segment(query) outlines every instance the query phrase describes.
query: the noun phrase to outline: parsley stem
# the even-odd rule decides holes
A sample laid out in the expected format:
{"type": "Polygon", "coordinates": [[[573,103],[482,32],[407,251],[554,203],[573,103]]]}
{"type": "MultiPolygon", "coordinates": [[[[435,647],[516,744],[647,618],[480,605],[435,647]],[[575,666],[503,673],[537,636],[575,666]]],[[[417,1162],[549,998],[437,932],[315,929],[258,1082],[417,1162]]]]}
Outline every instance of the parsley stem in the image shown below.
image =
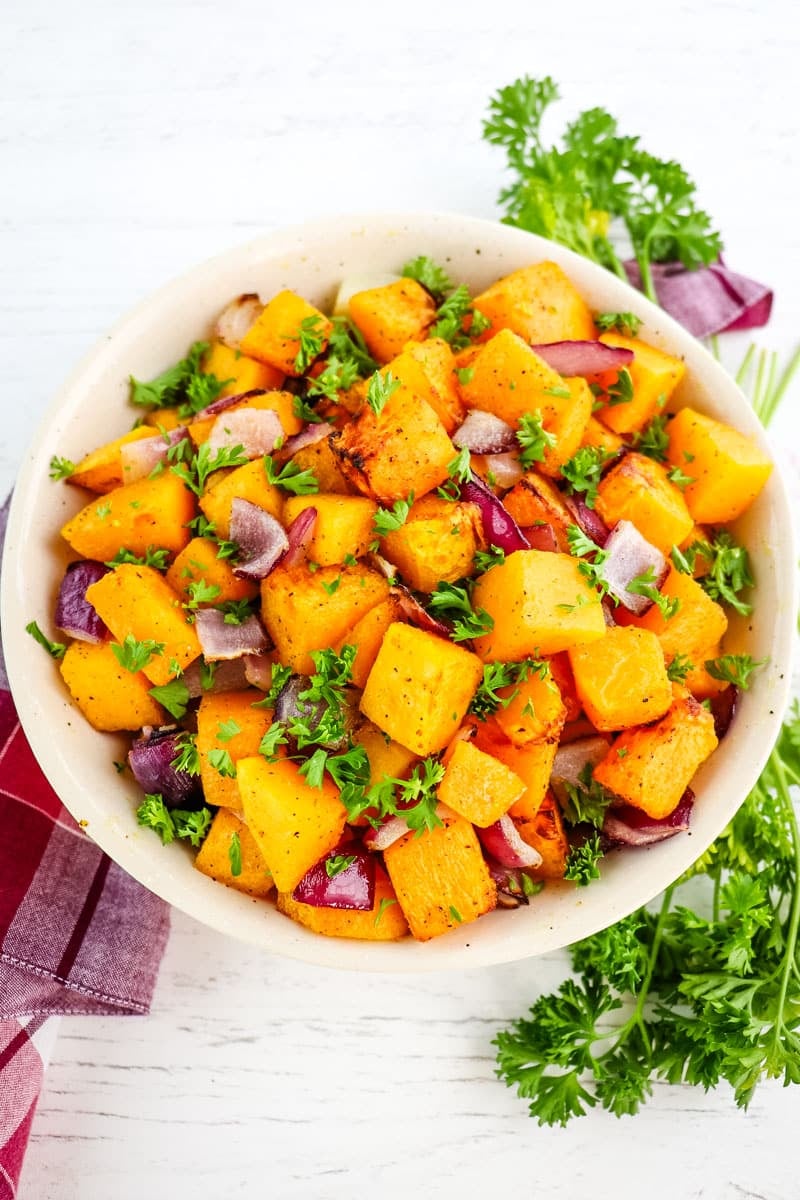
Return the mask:
{"type": "Polygon", "coordinates": [[[770,377],[770,388],[764,404],[763,411],[759,414],[763,424],[767,427],[782,401],[785,394],[795,374],[800,366],[800,346],[798,346],[777,383],[773,389],[772,382],[772,373],[770,377]]]}
{"type": "Polygon", "coordinates": [[[667,917],[669,913],[672,899],[677,882],[665,890],[652,936],[652,941],[645,972],[641,983],[633,1012],[622,1027],[613,1045],[614,1051],[618,1050],[625,1042],[633,1029],[638,1028],[644,1048],[649,1057],[653,1051],[644,1016],[644,1012],[656,965],[667,917]]]}
{"type": "Polygon", "coordinates": [[[642,290],[647,297],[655,304],[659,303],[654,285],[649,257],[644,249],[637,253],[637,261],[640,270],[642,290]]]}
{"type": "Polygon", "coordinates": [[[756,347],[755,343],[751,343],[748,348],[738,369],[735,376],[735,381],[738,386],[743,386],[748,376],[752,359],[756,351],[756,347]]]}
{"type": "Polygon", "coordinates": [[[785,1032],[784,1014],[789,982],[792,973],[796,973],[796,952],[798,933],[800,926],[800,833],[789,788],[789,783],[783,760],[777,750],[773,749],[769,761],[775,773],[776,789],[783,805],[791,833],[795,862],[795,884],[785,945],[780,987],[776,1009],[776,1018],[771,1037],[773,1052],[778,1053],[781,1035],[785,1032]]]}

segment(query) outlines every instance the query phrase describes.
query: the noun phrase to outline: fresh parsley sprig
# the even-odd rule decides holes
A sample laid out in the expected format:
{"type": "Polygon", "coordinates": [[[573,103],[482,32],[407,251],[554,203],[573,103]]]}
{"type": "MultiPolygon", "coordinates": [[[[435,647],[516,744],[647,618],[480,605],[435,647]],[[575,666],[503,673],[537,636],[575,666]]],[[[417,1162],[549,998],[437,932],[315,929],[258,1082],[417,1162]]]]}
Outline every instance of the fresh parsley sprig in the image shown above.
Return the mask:
{"type": "Polygon", "coordinates": [[[209,348],[209,343],[200,341],[193,344],[186,358],[168,368],[153,380],[145,382],[130,376],[131,402],[135,405],[149,409],[156,409],[166,407],[181,406],[180,416],[194,415],[216,399],[228,381],[220,381],[212,374],[203,373],[201,366],[202,359],[209,348]]]}
{"type": "Polygon", "coordinates": [[[36,621],[32,621],[25,626],[26,632],[56,660],[63,658],[67,648],[66,644],[58,642],[52,641],[46,637],[36,621]]]}
{"type": "Polygon", "coordinates": [[[265,455],[264,460],[264,468],[267,479],[272,484],[278,486],[291,493],[297,495],[315,494],[319,492],[319,482],[311,469],[304,469],[298,464],[291,460],[278,469],[270,455],[265,455]]]}
{"type": "Polygon", "coordinates": [[[163,845],[168,845],[176,839],[186,839],[196,848],[200,846],[205,837],[212,820],[211,810],[205,806],[195,811],[168,808],[160,794],[146,794],[143,802],[136,811],[137,822],[140,826],[152,829],[160,838],[163,845]]]}
{"type": "Polygon", "coordinates": [[[754,586],[754,579],[747,550],[738,544],[728,531],[723,530],[714,534],[711,541],[697,540],[683,550],[673,546],[671,557],[673,564],[678,571],[691,575],[696,569],[698,557],[704,559],[708,567],[707,572],[699,576],[697,581],[711,598],[728,604],[743,616],[749,615],[752,611],[752,605],[740,598],[740,593],[754,586]]]}
{"type": "Polygon", "coordinates": [[[436,614],[453,623],[451,637],[457,642],[464,641],[479,637],[491,631],[494,627],[494,620],[484,608],[473,609],[468,587],[441,581],[430,596],[429,604],[436,614]]]}
{"type": "Polygon", "coordinates": [[[405,263],[401,270],[401,276],[415,280],[423,286],[431,295],[437,304],[441,304],[445,296],[454,289],[454,284],[444,269],[437,264],[429,256],[421,255],[405,263]]]}
{"type": "MultiPolygon", "coordinates": [[[[215,471],[245,465],[250,461],[241,444],[231,447],[220,447],[212,453],[209,442],[203,442],[195,454],[189,458],[171,462],[170,470],[179,477],[194,494],[199,497],[203,495],[208,477],[215,471]]],[[[189,445],[188,439],[184,439],[168,451],[168,458],[172,451],[189,445]]],[[[172,459],[180,459],[180,455],[175,454],[172,459]]]]}
{"type": "Polygon", "coordinates": [[[726,654],[716,658],[705,661],[705,667],[711,677],[719,681],[732,684],[741,690],[748,690],[750,685],[750,677],[758,669],[766,664],[767,660],[755,660],[748,654],[737,655],[733,654],[726,654]]]}
{"type": "Polygon", "coordinates": [[[62,480],[67,479],[76,471],[76,464],[66,458],[55,455],[51,457],[49,467],[49,477],[53,480],[62,480]]]}
{"type": "Polygon", "coordinates": [[[587,446],[579,449],[561,468],[561,473],[570,494],[582,493],[586,507],[594,508],[596,501],[598,488],[605,465],[614,457],[614,453],[601,447],[587,446]]]}
{"type": "Polygon", "coordinates": [[[525,413],[519,418],[516,436],[520,449],[518,457],[521,466],[526,470],[537,462],[543,462],[547,449],[554,447],[556,443],[555,435],[544,429],[542,413],[537,411],[532,413],[525,413]]]}
{"type": "Polygon", "coordinates": [[[594,319],[596,327],[602,332],[616,331],[623,336],[633,338],[637,337],[642,323],[641,319],[632,313],[627,312],[607,312],[596,314],[594,319]]]}
{"type": "Polygon", "coordinates": [[[401,381],[393,377],[391,371],[376,371],[370,378],[367,390],[366,402],[376,416],[380,414],[388,401],[401,385],[401,381]]]}

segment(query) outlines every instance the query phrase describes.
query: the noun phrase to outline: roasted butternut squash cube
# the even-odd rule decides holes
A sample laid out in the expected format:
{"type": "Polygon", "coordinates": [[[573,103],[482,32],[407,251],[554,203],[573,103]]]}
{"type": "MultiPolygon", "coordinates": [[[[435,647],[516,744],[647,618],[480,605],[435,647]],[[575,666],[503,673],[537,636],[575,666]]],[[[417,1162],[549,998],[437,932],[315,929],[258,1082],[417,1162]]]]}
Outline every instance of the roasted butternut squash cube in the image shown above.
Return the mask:
{"type": "Polygon", "coordinates": [[[430,294],[413,279],[403,278],[383,286],[358,292],[350,297],[348,314],[362,335],[371,355],[380,363],[385,363],[399,355],[408,341],[421,341],[434,320],[436,309],[430,294]]]}
{"type": "Polygon", "coordinates": [[[591,417],[594,398],[585,379],[580,377],[563,379],[560,391],[568,392],[568,396],[548,397],[549,402],[544,419],[544,429],[555,438],[555,444],[545,448],[543,461],[539,465],[539,470],[547,476],[560,477],[562,465],[574,455],[581,445],[588,424],[591,417]]]}
{"type": "Polygon", "coordinates": [[[151,640],[163,646],[142,668],[143,673],[154,685],[164,685],[198,657],[201,651],[195,628],[188,620],[179,597],[157,570],[146,566],[123,564],[108,573],[87,589],[86,598],[92,604],[115,638],[122,643],[129,634],[138,642],[151,640]]]}
{"type": "Polygon", "coordinates": [[[207,601],[216,605],[231,601],[251,599],[259,594],[258,584],[235,576],[229,561],[218,557],[219,544],[208,538],[194,538],[177,556],[165,576],[167,582],[179,596],[182,602],[190,602],[193,598],[192,585],[201,582],[211,589],[217,589],[207,601]]]}
{"type": "Polygon", "coordinates": [[[357,687],[363,689],[388,628],[402,617],[395,597],[391,596],[381,601],[364,614],[338,641],[335,648],[340,652],[345,644],[355,645],[357,649],[351,672],[352,683],[357,687]]]}
{"type": "MultiPolygon", "coordinates": [[[[601,340],[609,345],[631,349],[634,353],[634,359],[627,367],[632,383],[633,399],[621,403],[605,404],[598,412],[599,419],[611,429],[620,434],[630,433],[643,429],[669,398],[685,374],[685,365],[682,361],[639,340],[608,332],[601,335],[601,340]]],[[[617,379],[618,371],[610,371],[597,377],[600,386],[607,388],[617,379]]]]}
{"type": "Polygon", "coordinates": [[[238,764],[238,781],[246,821],[280,892],[291,892],[311,867],[338,845],[344,829],[347,814],[339,798],[339,791],[326,775],[320,788],[311,787],[300,773],[298,764],[284,757],[271,763],[261,756],[241,758],[238,764]]]}
{"type": "Polygon", "coordinates": [[[295,398],[289,391],[271,390],[258,395],[247,397],[236,403],[232,404],[220,414],[209,417],[196,419],[188,425],[188,432],[195,446],[199,446],[209,438],[218,420],[223,419],[234,411],[245,409],[274,411],[278,417],[284,434],[290,437],[301,430],[303,423],[294,413],[295,398]]]}
{"type": "Polygon", "coordinates": [[[530,873],[534,878],[544,880],[554,880],[563,878],[566,868],[570,848],[563,821],[561,810],[552,792],[547,791],[535,814],[531,816],[514,817],[516,827],[523,840],[539,852],[543,860],[539,867],[531,869],[530,873]]]}
{"type": "Polygon", "coordinates": [[[238,350],[234,350],[218,339],[212,339],[204,359],[203,368],[205,373],[213,375],[224,384],[220,396],[233,396],[257,389],[268,391],[281,388],[285,378],[284,372],[268,364],[249,357],[238,350]]]}
{"type": "Polygon", "coordinates": [[[330,443],[345,476],[358,491],[385,505],[412,494],[418,499],[442,483],[448,477],[448,466],[458,454],[436,413],[426,401],[401,384],[392,394],[378,415],[368,405],[342,430],[331,435],[330,443]]]}
{"type": "Polygon", "coordinates": [[[485,828],[500,819],[524,793],[525,785],[522,779],[511,769],[470,742],[458,738],[444,757],[445,773],[437,792],[439,800],[475,825],[485,828]]]}
{"type": "Polygon", "coordinates": [[[389,584],[382,575],[360,564],[350,567],[324,567],[313,573],[306,565],[275,568],[261,584],[262,614],[265,626],[275,645],[280,661],[300,673],[311,673],[314,666],[309,652],[336,645],[373,606],[388,598],[389,584]]]}
{"type": "Polygon", "coordinates": [[[614,742],[605,758],[594,768],[593,777],[625,802],[640,809],[656,820],[666,817],[676,808],[697,769],[718,745],[713,716],[684,688],[673,685],[674,701],[668,712],[655,724],[623,732],[614,742]]]}
{"type": "Polygon", "coordinates": [[[550,525],[554,532],[559,550],[564,553],[569,553],[567,530],[574,520],[559,491],[550,481],[533,471],[528,471],[503,498],[503,505],[523,529],[545,524],[550,525]]]}
{"type": "Polygon", "coordinates": [[[122,485],[124,481],[120,450],[122,446],[141,439],[153,436],[153,430],[144,426],[138,426],[122,436],[92,451],[79,462],[68,480],[72,484],[77,484],[99,494],[104,494],[122,485]]]}
{"type": "Polygon", "coordinates": [[[575,721],[579,716],[582,710],[581,702],[578,697],[568,651],[563,651],[551,657],[548,661],[551,674],[558,688],[561,699],[565,707],[565,723],[575,721]]]}
{"type": "Polygon", "coordinates": [[[696,650],[691,661],[691,666],[684,678],[683,683],[696,699],[700,701],[711,698],[726,690],[729,684],[712,676],[706,666],[706,662],[719,658],[724,652],[719,642],[712,646],[703,650],[696,650]]]}
{"type": "Polygon", "coordinates": [[[518,661],[525,658],[553,654],[579,643],[592,641],[605,636],[606,628],[599,596],[579,570],[576,560],[569,555],[522,549],[507,556],[504,562],[493,567],[477,580],[472,599],[474,610],[484,609],[494,621],[493,629],[473,642],[476,653],[486,661],[518,661]]]}
{"type": "Polygon", "coordinates": [[[462,817],[453,814],[443,817],[443,825],[419,834],[411,833],[398,840],[384,852],[384,861],[399,902],[414,937],[424,941],[473,921],[496,906],[496,888],[484,860],[474,827],[462,817]]]}
{"type": "MultiPolygon", "coordinates": [[[[560,691],[546,662],[539,667],[531,668],[527,677],[516,684],[499,689],[498,693],[502,702],[494,716],[498,726],[512,743],[523,746],[534,741],[558,741],[566,719],[566,708],[562,700],[560,691]]],[[[605,637],[599,643],[590,643],[596,645],[605,643],[605,637]]]]}
{"type": "Polygon", "coordinates": [[[160,726],[165,720],[165,712],[149,693],[150,683],[141,671],[133,673],[121,666],[109,642],[94,644],[74,640],[68,647],[59,665],[62,676],[72,697],[90,725],[97,730],[107,732],[137,730],[146,725],[160,726]]]}
{"type": "Polygon", "coordinates": [[[303,447],[292,456],[292,461],[302,471],[311,470],[317,481],[321,492],[346,495],[351,493],[351,489],[340,468],[327,437],[320,441],[308,446],[303,447]]]}
{"type": "Polygon", "coordinates": [[[372,501],[363,497],[319,493],[305,496],[288,496],[284,503],[284,522],[288,527],[306,508],[315,508],[317,515],[311,538],[306,548],[309,559],[324,567],[343,563],[346,558],[359,558],[367,552],[370,544],[376,537],[373,521],[378,506],[372,501]]]}
{"type": "Polygon", "coordinates": [[[213,523],[217,536],[226,540],[229,535],[231,509],[234,498],[244,499],[264,509],[278,520],[282,519],[284,497],[280,488],[270,483],[266,476],[263,460],[260,458],[227,472],[215,472],[200,500],[200,506],[207,519],[213,523]]]}
{"type": "Polygon", "coordinates": [[[558,738],[530,742],[523,746],[518,746],[509,741],[493,716],[484,722],[475,721],[475,742],[477,746],[501,761],[523,780],[526,790],[518,800],[511,806],[510,813],[512,817],[534,818],[546,794],[558,745],[558,738]]]}
{"type": "Polygon", "coordinates": [[[682,408],[668,425],[669,443],[667,454],[669,463],[694,479],[683,491],[686,503],[695,521],[713,524],[733,521],[749,507],[765,485],[772,471],[772,463],[753,438],[689,408],[682,408]]]}
{"type": "Polygon", "coordinates": [[[382,538],[382,555],[394,564],[411,587],[424,592],[433,592],[440,581],[453,582],[472,573],[475,553],[483,543],[482,528],[479,511],[473,504],[448,501],[436,496],[427,496],[412,505],[405,524],[382,538]]]}
{"type": "Polygon", "coordinates": [[[300,333],[305,321],[305,327],[319,337],[319,353],[324,352],[332,325],[329,319],[318,309],[290,290],[284,290],[272,298],[241,341],[240,346],[241,353],[269,365],[290,376],[302,375],[307,367],[297,362],[300,351],[300,333]]]}
{"type": "Polygon", "coordinates": [[[370,722],[364,722],[354,735],[354,741],[364,747],[370,766],[370,786],[380,783],[384,778],[406,778],[420,757],[400,743],[390,738],[370,722]]]}
{"type": "Polygon", "coordinates": [[[169,470],[153,479],[143,479],[114,489],[106,494],[102,500],[93,500],[63,526],[60,534],[83,557],[109,561],[124,547],[137,556],[144,556],[148,547],[156,546],[177,554],[192,537],[186,526],[196,514],[194,497],[177,476],[169,470]]]}
{"type": "Polygon", "coordinates": [[[586,426],[581,441],[581,446],[594,447],[602,449],[608,453],[615,454],[619,453],[624,445],[623,439],[592,416],[586,426]]]}
{"type": "Polygon", "coordinates": [[[638,628],[618,626],[608,629],[604,638],[592,644],[572,647],[568,652],[578,694],[587,715],[596,729],[603,732],[623,729],[648,723],[663,716],[672,704],[672,691],[665,664],[664,653],[656,635],[650,631],[638,628]]]}
{"type": "Polygon", "coordinates": [[[436,413],[448,434],[452,434],[463,421],[465,413],[456,382],[454,355],[448,343],[441,338],[430,338],[423,342],[408,344],[401,353],[389,363],[387,368],[394,378],[398,379],[416,395],[426,400],[436,413]]]}
{"type": "Polygon", "coordinates": [[[238,774],[231,774],[231,763],[235,771],[239,759],[256,755],[262,738],[272,722],[272,711],[252,706],[264,697],[254,689],[226,692],[207,692],[203,694],[197,713],[197,748],[200,761],[201,779],[206,800],[209,804],[240,810],[243,806],[238,784],[238,774]]]}
{"type": "Polygon", "coordinates": [[[473,373],[470,379],[460,385],[461,396],[468,408],[477,408],[495,414],[514,428],[524,414],[540,411],[544,417],[555,410],[554,401],[565,387],[563,378],[550,367],[516,334],[507,329],[503,329],[482,346],[471,364],[473,373]]]}
{"type": "Polygon", "coordinates": [[[266,897],[274,887],[272,877],[254,839],[247,826],[236,814],[227,809],[220,809],[215,815],[207,835],[194,860],[194,867],[216,881],[252,896],[266,897]],[[232,874],[237,855],[233,853],[234,837],[238,840],[239,874],[232,874]]]}
{"type": "Polygon", "coordinates": [[[684,653],[694,662],[699,653],[722,639],[727,628],[727,617],[722,607],[708,596],[701,586],[690,576],[679,572],[672,565],[660,590],[662,595],[679,603],[673,616],[666,619],[655,604],[640,616],[619,611],[620,623],[651,631],[658,637],[666,660],[670,662],[677,653],[684,653]]]}
{"type": "Polygon", "coordinates": [[[477,657],[466,649],[427,632],[398,622],[389,627],[366,683],[361,702],[361,710],[372,722],[394,739],[423,756],[440,751],[449,743],[460,724],[482,677],[482,665],[477,657]]]}
{"type": "Polygon", "coordinates": [[[589,340],[595,337],[592,315],[584,299],[560,267],[551,261],[543,261],[514,272],[496,282],[475,298],[474,305],[491,323],[491,329],[484,336],[484,340],[502,329],[509,329],[530,344],[569,340],[589,340]]]}
{"type": "Polygon", "coordinates": [[[670,482],[663,466],[646,456],[630,451],[604,475],[598,487],[596,510],[607,525],[611,526],[624,519],[632,522],[646,539],[668,556],[673,545],[680,545],[692,529],[693,521],[683,496],[677,487],[670,482]]]}
{"type": "Polygon", "coordinates": [[[372,911],[345,910],[314,906],[295,901],[290,893],[278,893],[277,906],[280,912],[313,932],[324,936],[374,941],[391,941],[404,937],[409,931],[407,922],[399,905],[389,878],[380,866],[376,864],[375,896],[372,911]]]}

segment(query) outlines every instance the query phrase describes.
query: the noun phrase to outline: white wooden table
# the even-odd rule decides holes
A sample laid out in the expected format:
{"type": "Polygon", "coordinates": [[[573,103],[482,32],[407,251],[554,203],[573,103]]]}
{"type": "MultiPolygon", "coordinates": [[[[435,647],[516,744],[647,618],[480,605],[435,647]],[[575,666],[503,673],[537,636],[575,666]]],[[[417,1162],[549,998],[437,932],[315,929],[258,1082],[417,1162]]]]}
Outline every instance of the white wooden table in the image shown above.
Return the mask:
{"type": "MultiPolygon", "coordinates": [[[[3,382],[2,489],[10,486],[25,444],[56,384],[113,320],[160,282],[201,258],[270,228],[328,211],[416,208],[460,210],[490,217],[500,181],[500,156],[480,141],[480,122],[489,92],[521,73],[551,74],[563,85],[563,114],[602,103],[659,153],[673,154],[700,180],[702,198],[725,232],[730,263],[774,283],[778,303],[762,344],[786,351],[800,336],[798,84],[800,37],[794,7],[779,0],[735,0],[477,5],[408,0],[401,6],[196,0],[77,1],[5,0],[0,37],[0,342],[3,382]]],[[[761,1088],[747,1116],[735,1112],[729,1096],[658,1085],[653,1103],[632,1123],[597,1113],[563,1131],[540,1130],[493,1075],[492,1035],[563,975],[565,956],[470,973],[414,978],[355,977],[279,960],[237,945],[176,914],[150,1019],[63,1019],[21,1184],[21,1200],[87,1200],[268,1195],[284,1200],[341,1200],[373,1186],[387,1197],[628,1197],[796,1200],[800,1089],[761,1088]]],[[[786,441],[798,424],[788,411],[777,430],[786,441]]]]}

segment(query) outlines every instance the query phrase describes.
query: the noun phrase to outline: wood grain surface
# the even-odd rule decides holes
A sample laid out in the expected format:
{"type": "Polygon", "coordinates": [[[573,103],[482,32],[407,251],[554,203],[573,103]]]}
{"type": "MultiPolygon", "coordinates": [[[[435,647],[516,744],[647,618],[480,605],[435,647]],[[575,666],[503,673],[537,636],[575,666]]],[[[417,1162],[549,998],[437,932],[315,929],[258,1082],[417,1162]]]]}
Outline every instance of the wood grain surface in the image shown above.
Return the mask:
{"type": "MultiPolygon", "coordinates": [[[[775,0],[593,4],[469,3],[339,4],[192,0],[71,0],[5,0],[0,26],[0,346],[4,390],[0,483],[7,490],[49,396],[95,340],[130,306],[182,268],[258,233],[328,211],[444,208],[492,217],[502,177],[500,155],[480,141],[480,124],[489,92],[523,72],[553,75],[563,86],[563,115],[601,103],[659,154],[676,156],[699,181],[701,197],[724,231],[729,263],[776,286],[776,310],[760,344],[787,352],[800,338],[798,80],[800,33],[794,6],[775,0]]],[[[595,1113],[565,1130],[540,1130],[493,1074],[492,1035],[564,975],[565,955],[469,973],[399,978],[346,975],[268,957],[176,915],[151,1018],[63,1020],[18,1195],[24,1200],[174,1200],[266,1195],[279,1200],[340,1200],[373,1192],[384,1197],[508,1197],[685,1200],[796,1200],[800,1090],[763,1086],[746,1115],[736,1112],[729,1094],[658,1085],[651,1105],[633,1122],[595,1113]]],[[[776,442],[787,446],[798,431],[796,390],[777,426],[776,442]]],[[[744,341],[739,334],[725,341],[726,360],[737,361],[744,341]]]]}

